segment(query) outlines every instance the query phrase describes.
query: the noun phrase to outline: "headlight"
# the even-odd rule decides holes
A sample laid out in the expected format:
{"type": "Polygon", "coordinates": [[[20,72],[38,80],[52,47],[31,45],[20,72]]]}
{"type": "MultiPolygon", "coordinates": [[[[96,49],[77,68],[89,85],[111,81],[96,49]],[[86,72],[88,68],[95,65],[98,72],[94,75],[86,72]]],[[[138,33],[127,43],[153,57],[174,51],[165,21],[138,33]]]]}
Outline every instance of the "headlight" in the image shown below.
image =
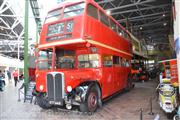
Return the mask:
{"type": "Polygon", "coordinates": [[[45,88],[44,87],[43,85],[40,85],[39,88],[41,91],[45,88]]]}
{"type": "Polygon", "coordinates": [[[72,91],[72,87],[71,86],[67,86],[67,91],[70,92],[72,91]]]}

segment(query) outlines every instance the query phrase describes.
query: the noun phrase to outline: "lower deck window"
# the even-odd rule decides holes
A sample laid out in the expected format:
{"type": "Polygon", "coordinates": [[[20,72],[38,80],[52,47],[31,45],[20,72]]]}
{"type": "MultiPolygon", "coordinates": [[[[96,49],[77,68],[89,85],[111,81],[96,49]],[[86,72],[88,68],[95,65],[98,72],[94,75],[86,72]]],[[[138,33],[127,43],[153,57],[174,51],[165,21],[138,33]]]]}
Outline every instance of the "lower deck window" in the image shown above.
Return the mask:
{"type": "Polygon", "coordinates": [[[49,50],[45,50],[39,51],[38,60],[38,69],[43,70],[51,69],[52,67],[52,49],[47,49],[49,50]]]}
{"type": "Polygon", "coordinates": [[[75,51],[69,50],[57,49],[56,52],[56,68],[59,69],[71,69],[75,68],[75,51]]]}
{"type": "Polygon", "coordinates": [[[112,67],[113,63],[112,56],[110,55],[104,55],[103,58],[103,66],[106,67],[112,67]]]}
{"type": "Polygon", "coordinates": [[[78,58],[78,67],[81,68],[95,68],[99,67],[99,58],[98,54],[85,54],[83,55],[79,55],[78,58]]]}

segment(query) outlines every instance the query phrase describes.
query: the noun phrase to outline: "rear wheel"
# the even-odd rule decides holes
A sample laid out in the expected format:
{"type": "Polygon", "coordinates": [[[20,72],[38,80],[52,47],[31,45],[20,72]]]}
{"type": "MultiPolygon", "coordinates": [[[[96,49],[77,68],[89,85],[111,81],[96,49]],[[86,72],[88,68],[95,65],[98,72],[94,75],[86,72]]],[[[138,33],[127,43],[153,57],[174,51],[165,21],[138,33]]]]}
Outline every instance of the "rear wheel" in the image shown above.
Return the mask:
{"type": "Polygon", "coordinates": [[[47,99],[42,95],[40,96],[38,96],[36,97],[37,103],[40,107],[44,109],[48,109],[52,107],[52,105],[50,105],[47,99]]]}
{"type": "Polygon", "coordinates": [[[95,112],[98,106],[98,99],[100,99],[98,95],[98,92],[96,87],[94,86],[92,86],[89,90],[86,96],[85,102],[81,103],[80,106],[80,111],[83,112],[95,112]]]}

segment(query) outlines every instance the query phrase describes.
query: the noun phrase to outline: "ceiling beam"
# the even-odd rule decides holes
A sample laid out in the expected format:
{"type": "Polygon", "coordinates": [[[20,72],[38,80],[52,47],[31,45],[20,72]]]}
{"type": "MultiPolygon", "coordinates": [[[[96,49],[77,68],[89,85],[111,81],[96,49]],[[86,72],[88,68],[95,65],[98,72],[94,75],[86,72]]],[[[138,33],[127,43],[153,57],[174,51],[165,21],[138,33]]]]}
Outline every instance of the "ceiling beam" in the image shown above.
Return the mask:
{"type": "MultiPolygon", "coordinates": [[[[153,6],[149,7],[139,8],[140,11],[147,10],[151,9],[162,8],[170,6],[170,4],[163,4],[165,5],[153,6]]],[[[133,12],[137,12],[137,9],[130,9],[132,10],[127,10],[119,12],[112,12],[111,15],[115,15],[127,13],[133,12]]]]}
{"type": "MultiPolygon", "coordinates": [[[[140,18],[128,20],[129,21],[132,23],[133,22],[146,20],[150,20],[157,19],[161,18],[160,16],[155,16],[151,17],[147,17],[142,19],[143,18],[140,18]]],[[[167,15],[163,17],[162,15],[162,18],[167,18],[170,16],[170,15],[171,14],[167,14],[167,15]]],[[[123,22],[125,22],[124,20],[123,22]]]]}
{"type": "Polygon", "coordinates": [[[130,4],[122,6],[116,7],[117,8],[106,9],[110,11],[111,11],[125,8],[130,7],[137,5],[139,5],[147,3],[154,2],[156,0],[145,0],[147,1],[137,2],[130,4]]]}
{"type": "Polygon", "coordinates": [[[13,36],[8,34],[0,33],[1,36],[6,36],[12,38],[19,38],[17,36],[13,36]]]}
{"type": "MultiPolygon", "coordinates": [[[[0,53],[16,53],[19,51],[15,50],[13,51],[9,50],[1,50],[0,53]]],[[[22,53],[25,51],[21,50],[19,52],[22,53]]]]}
{"type": "Polygon", "coordinates": [[[7,1],[4,1],[4,2],[1,6],[0,13],[0,14],[4,12],[10,8],[11,6],[11,4],[7,4],[5,3],[7,1]],[[5,6],[6,5],[6,8],[5,6]]]}
{"type": "MultiPolygon", "coordinates": [[[[166,12],[162,12],[156,13],[148,14],[141,16],[139,16],[128,18],[129,21],[136,19],[139,19],[145,17],[143,18],[148,17],[159,15],[162,15],[168,13],[170,13],[170,11],[164,11],[166,12]]],[[[119,20],[116,21],[120,22],[123,22],[127,20],[128,19],[123,19],[119,20]]]]}
{"type": "Polygon", "coordinates": [[[111,2],[115,0],[102,0],[96,3],[101,4],[111,2]]]}

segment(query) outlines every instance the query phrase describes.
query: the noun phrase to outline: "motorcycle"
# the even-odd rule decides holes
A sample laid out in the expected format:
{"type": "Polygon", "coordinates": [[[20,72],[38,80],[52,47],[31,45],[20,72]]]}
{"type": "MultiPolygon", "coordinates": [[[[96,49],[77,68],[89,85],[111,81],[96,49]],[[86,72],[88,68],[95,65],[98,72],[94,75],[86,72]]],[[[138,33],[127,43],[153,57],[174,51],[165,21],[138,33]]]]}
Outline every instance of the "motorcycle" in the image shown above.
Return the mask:
{"type": "Polygon", "coordinates": [[[0,76],[0,91],[4,91],[5,89],[5,81],[3,76],[0,76]]]}
{"type": "Polygon", "coordinates": [[[175,87],[173,87],[173,85],[169,83],[161,83],[158,85],[159,99],[159,104],[163,111],[167,114],[167,118],[172,118],[173,113],[174,114],[177,107],[178,106],[177,101],[177,91],[175,87]]]}

